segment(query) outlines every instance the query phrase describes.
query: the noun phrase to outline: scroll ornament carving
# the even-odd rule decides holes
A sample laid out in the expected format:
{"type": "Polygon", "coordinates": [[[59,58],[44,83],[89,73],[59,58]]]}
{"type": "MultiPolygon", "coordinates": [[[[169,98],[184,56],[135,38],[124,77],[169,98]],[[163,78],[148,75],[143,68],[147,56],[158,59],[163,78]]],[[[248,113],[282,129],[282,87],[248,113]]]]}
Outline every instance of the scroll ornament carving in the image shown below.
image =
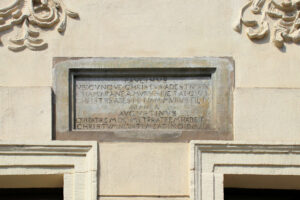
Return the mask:
{"type": "Polygon", "coordinates": [[[248,27],[246,33],[250,39],[262,39],[266,37],[270,32],[271,36],[271,39],[275,46],[279,48],[283,47],[285,42],[292,42],[296,43],[300,42],[300,0],[249,0],[242,8],[240,12],[240,17],[238,23],[234,26],[234,30],[241,33],[242,25],[248,27]],[[248,19],[244,16],[246,12],[250,12],[250,16],[257,17],[259,19],[248,19]]]}
{"type": "MultiPolygon", "coordinates": [[[[10,45],[9,43],[8,49],[15,51],[21,51],[27,48],[31,50],[42,50],[47,48],[48,44],[44,40],[39,37],[41,29],[48,30],[57,26],[57,32],[62,33],[65,31],[67,22],[67,17],[76,18],[80,16],[76,13],[71,11],[67,8],[62,0],[15,0],[12,4],[4,8],[0,8],[0,33],[4,31],[12,29],[14,26],[19,25],[21,26],[20,32],[14,37],[9,39],[10,45]]],[[[0,39],[0,45],[1,43],[1,37],[0,39]]]]}

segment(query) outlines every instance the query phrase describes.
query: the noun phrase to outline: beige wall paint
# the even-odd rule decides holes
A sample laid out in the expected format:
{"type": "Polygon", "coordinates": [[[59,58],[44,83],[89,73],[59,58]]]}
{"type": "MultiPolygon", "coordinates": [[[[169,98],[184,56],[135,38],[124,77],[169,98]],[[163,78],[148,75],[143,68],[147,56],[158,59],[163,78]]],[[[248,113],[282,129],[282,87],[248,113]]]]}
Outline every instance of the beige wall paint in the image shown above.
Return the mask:
{"type": "MultiPolygon", "coordinates": [[[[70,56],[139,57],[143,56],[150,57],[181,57],[204,56],[233,56],[236,63],[236,87],[253,87],[298,88],[300,84],[298,76],[300,72],[298,65],[300,59],[298,55],[299,46],[294,44],[287,44],[286,52],[282,52],[270,43],[257,44],[250,41],[244,33],[240,34],[233,31],[233,24],[238,18],[240,8],[247,0],[231,0],[227,1],[211,0],[153,0],[149,1],[143,0],[132,0],[128,1],[116,0],[105,0],[101,1],[95,0],[81,1],[67,0],[66,4],[72,9],[79,12],[80,20],[69,19],[66,32],[63,36],[54,31],[43,32],[40,36],[48,41],[49,49],[39,52],[26,51],[18,53],[9,52],[5,47],[0,47],[0,54],[4,55],[0,61],[0,66],[10,66],[0,68],[0,86],[52,86],[51,69],[52,56],[70,56]]],[[[3,35],[4,46],[8,41],[8,36],[15,34],[11,32],[3,35]]]]}
{"type": "MultiPolygon", "coordinates": [[[[5,47],[12,32],[2,35],[4,47],[0,47],[0,117],[0,140],[51,140],[51,110],[52,58],[58,56],[69,57],[172,57],[215,56],[232,56],[235,61],[235,71],[236,85],[234,105],[234,134],[235,140],[267,141],[300,141],[299,132],[300,108],[299,110],[300,67],[299,46],[294,44],[288,44],[285,52],[280,51],[270,43],[257,44],[250,41],[244,33],[238,34],[232,30],[232,25],[238,18],[239,10],[246,0],[142,0],[90,0],[84,1],[66,0],[68,7],[80,13],[80,21],[69,19],[66,32],[63,36],[54,31],[42,32],[41,36],[47,39],[49,46],[48,50],[35,52],[27,50],[17,53],[11,52],[5,47]],[[33,123],[26,123],[27,119],[33,123]]],[[[188,173],[189,145],[185,143],[178,144],[170,143],[121,143],[100,143],[100,195],[163,196],[178,196],[183,199],[189,195],[188,173]]]]}
{"type": "MultiPolygon", "coordinates": [[[[270,88],[279,89],[274,91],[285,98],[282,88],[286,89],[296,105],[298,93],[289,89],[299,88],[300,84],[299,76],[300,72],[298,51],[300,46],[293,44],[287,44],[286,52],[280,51],[269,42],[261,44],[252,43],[244,33],[240,34],[233,31],[232,25],[238,18],[239,11],[245,0],[236,1],[198,0],[187,1],[183,0],[154,0],[150,1],[140,0],[122,1],[118,0],[102,1],[91,0],[87,1],[79,1],[67,0],[66,4],[72,9],[80,13],[80,20],[69,19],[66,32],[63,36],[54,31],[42,32],[41,37],[46,38],[49,43],[49,48],[44,51],[31,51],[27,50],[17,53],[11,52],[5,47],[12,32],[3,35],[4,47],[0,47],[0,67],[0,86],[7,87],[15,87],[42,86],[47,87],[52,86],[52,57],[57,56],[67,56],[140,57],[182,57],[205,56],[232,56],[235,61],[235,70],[236,88],[270,88]]],[[[298,131],[300,110],[291,108],[294,117],[285,119],[289,123],[280,123],[276,129],[271,126],[264,126],[264,121],[269,124],[268,116],[275,117],[272,113],[289,115],[286,109],[276,110],[276,101],[269,101],[268,106],[273,106],[274,110],[269,111],[267,116],[261,117],[259,131],[248,132],[256,128],[252,121],[243,120],[251,117],[251,112],[257,111],[262,104],[258,101],[251,101],[252,111],[238,115],[248,106],[239,104],[241,98],[237,91],[234,120],[236,124],[235,131],[235,138],[239,140],[274,140],[287,139],[286,134],[283,130],[288,130],[289,139],[300,141],[297,135],[298,131]],[[265,137],[260,133],[264,131],[265,137]]],[[[45,122],[49,123],[51,119],[49,114],[45,122]]],[[[22,104],[16,101],[15,105],[22,104]]],[[[32,103],[33,107],[38,105],[32,103]]],[[[36,130],[31,126],[32,131],[36,130]]]]}
{"type": "Polygon", "coordinates": [[[100,180],[99,191],[101,196],[133,196],[137,195],[146,196],[189,196],[189,175],[188,170],[189,166],[189,145],[186,143],[99,143],[100,167],[100,180]]]}
{"type": "Polygon", "coordinates": [[[299,141],[300,119],[300,89],[281,89],[259,88],[239,88],[235,90],[234,101],[235,101],[234,116],[235,140],[241,141],[270,141],[293,142],[299,141]]]}
{"type": "Polygon", "coordinates": [[[51,88],[49,87],[0,87],[0,140],[5,141],[50,141],[52,138],[52,117],[51,88]]]}

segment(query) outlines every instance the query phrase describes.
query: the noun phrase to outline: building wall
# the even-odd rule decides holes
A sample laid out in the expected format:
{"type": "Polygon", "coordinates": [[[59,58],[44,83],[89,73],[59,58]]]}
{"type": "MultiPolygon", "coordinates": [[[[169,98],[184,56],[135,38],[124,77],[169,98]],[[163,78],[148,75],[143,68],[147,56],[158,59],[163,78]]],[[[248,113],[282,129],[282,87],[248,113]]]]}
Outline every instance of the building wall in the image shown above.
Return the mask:
{"type": "MultiPolygon", "coordinates": [[[[52,137],[52,120],[51,89],[53,85],[52,68],[52,57],[179,57],[228,56],[233,57],[235,64],[234,117],[234,140],[239,141],[264,142],[300,142],[299,132],[300,126],[300,68],[299,45],[290,43],[282,51],[273,46],[272,42],[267,39],[256,43],[249,40],[243,31],[240,35],[233,30],[233,23],[237,21],[240,9],[246,0],[142,0],[132,0],[128,1],[116,0],[92,0],[84,1],[66,0],[67,6],[81,15],[79,20],[68,19],[66,32],[62,35],[53,30],[43,31],[40,35],[48,41],[49,47],[43,51],[33,51],[27,50],[17,53],[9,51],[6,47],[9,38],[18,28],[1,34],[3,45],[0,49],[0,137],[1,141],[50,141],[52,137]]],[[[99,190],[100,199],[110,200],[136,198],[140,200],[161,198],[168,199],[189,199],[189,143],[100,143],[99,153],[100,157],[99,190]]]]}

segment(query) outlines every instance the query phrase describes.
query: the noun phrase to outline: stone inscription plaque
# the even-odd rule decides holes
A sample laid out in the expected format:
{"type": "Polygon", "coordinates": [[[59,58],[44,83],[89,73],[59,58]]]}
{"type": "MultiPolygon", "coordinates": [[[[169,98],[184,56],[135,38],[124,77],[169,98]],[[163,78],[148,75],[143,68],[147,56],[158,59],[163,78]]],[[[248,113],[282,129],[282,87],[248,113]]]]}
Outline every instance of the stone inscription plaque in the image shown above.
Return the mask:
{"type": "Polygon", "coordinates": [[[74,129],[81,130],[108,130],[156,129],[195,130],[211,128],[212,92],[212,85],[210,76],[188,77],[153,76],[137,77],[129,77],[75,77],[75,108],[74,129]]]}
{"type": "Polygon", "coordinates": [[[62,140],[93,140],[113,142],[118,141],[182,142],[200,139],[216,139],[225,140],[232,139],[232,95],[234,84],[234,61],[230,58],[208,58],[55,58],[53,74],[55,84],[53,88],[55,101],[54,124],[55,131],[54,138],[62,140]]]}

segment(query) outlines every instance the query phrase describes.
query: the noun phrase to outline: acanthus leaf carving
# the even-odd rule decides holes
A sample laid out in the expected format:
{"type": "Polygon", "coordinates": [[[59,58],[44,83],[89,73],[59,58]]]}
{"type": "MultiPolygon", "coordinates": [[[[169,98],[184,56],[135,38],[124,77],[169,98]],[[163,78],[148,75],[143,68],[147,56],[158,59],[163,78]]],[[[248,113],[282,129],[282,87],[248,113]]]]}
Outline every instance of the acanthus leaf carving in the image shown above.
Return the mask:
{"type": "MultiPolygon", "coordinates": [[[[41,50],[46,49],[48,45],[43,39],[39,38],[40,36],[39,29],[49,29],[57,26],[57,32],[62,33],[65,31],[67,22],[67,17],[75,18],[79,18],[78,13],[72,11],[67,8],[62,0],[15,0],[12,4],[4,8],[0,8],[0,32],[12,29],[16,25],[21,25],[21,29],[19,33],[14,37],[9,39],[10,44],[8,45],[8,49],[15,51],[21,51],[27,48],[31,50],[41,50]]],[[[0,45],[1,43],[1,37],[0,39],[0,45]]]]}
{"type": "Polygon", "coordinates": [[[252,40],[259,40],[265,38],[270,32],[271,36],[271,39],[274,45],[279,48],[283,47],[285,42],[292,42],[296,43],[300,42],[300,0],[249,0],[241,9],[238,23],[234,27],[233,29],[238,32],[241,32],[243,25],[247,27],[246,33],[248,37],[252,40]],[[249,12],[250,16],[259,17],[259,19],[248,19],[244,16],[246,12],[249,12]]]}

